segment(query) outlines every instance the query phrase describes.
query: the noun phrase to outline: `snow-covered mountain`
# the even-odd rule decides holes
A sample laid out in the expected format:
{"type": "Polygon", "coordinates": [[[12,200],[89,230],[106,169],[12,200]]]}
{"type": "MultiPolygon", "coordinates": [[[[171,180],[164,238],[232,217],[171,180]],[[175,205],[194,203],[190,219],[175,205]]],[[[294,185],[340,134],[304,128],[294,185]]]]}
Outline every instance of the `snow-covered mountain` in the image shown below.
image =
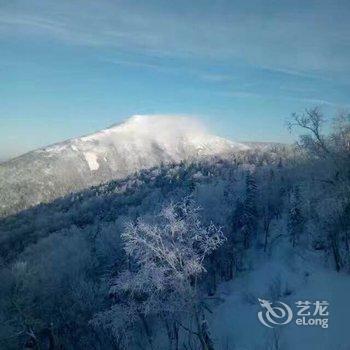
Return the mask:
{"type": "Polygon", "coordinates": [[[209,156],[225,156],[233,152],[250,149],[247,145],[230,141],[210,134],[195,120],[186,117],[164,116],[146,116],[136,115],[119,124],[93,134],[73,139],[36,150],[4,163],[0,164],[0,216],[7,215],[40,203],[49,201],[68,193],[76,191],[114,179],[121,178],[140,170],[166,163],[177,162],[209,156]]]}

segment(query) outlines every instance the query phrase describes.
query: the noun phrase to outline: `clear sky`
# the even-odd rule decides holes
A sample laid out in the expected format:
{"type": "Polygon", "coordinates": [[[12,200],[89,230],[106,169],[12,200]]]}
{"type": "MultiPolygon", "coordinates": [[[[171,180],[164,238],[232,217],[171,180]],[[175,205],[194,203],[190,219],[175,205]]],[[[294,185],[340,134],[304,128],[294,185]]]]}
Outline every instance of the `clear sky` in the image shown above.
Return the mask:
{"type": "Polygon", "coordinates": [[[135,114],[170,114],[193,115],[204,120],[218,134],[235,140],[278,141],[292,141],[285,127],[285,120],[293,112],[298,112],[307,106],[321,105],[327,113],[333,113],[338,109],[350,106],[350,0],[226,0],[150,0],[144,1],[88,0],[0,0],[0,158],[4,159],[38,147],[102,129],[135,114]]]}

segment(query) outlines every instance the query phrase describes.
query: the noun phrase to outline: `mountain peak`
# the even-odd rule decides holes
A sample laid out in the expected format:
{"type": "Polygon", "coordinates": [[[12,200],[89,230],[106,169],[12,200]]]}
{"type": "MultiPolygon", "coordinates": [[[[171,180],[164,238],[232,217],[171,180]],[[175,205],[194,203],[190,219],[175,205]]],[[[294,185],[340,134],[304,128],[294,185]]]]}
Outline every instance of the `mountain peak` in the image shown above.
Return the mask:
{"type": "Polygon", "coordinates": [[[86,141],[93,139],[107,136],[113,134],[117,135],[120,134],[128,134],[132,137],[137,136],[143,137],[164,138],[169,138],[174,136],[203,133],[205,132],[202,124],[196,119],[184,116],[164,115],[133,115],[122,122],[115,124],[110,127],[89,135],[85,136],[79,139],[86,141]]]}
{"type": "MultiPolygon", "coordinates": [[[[250,148],[243,144],[237,143],[209,134],[204,126],[196,119],[185,116],[163,115],[134,115],[124,121],[94,133],[49,146],[39,150],[36,152],[44,152],[48,155],[64,152],[70,149],[76,152],[81,152],[85,155],[88,154],[87,159],[91,159],[91,152],[102,155],[110,150],[110,148],[121,149],[129,148],[129,152],[137,151],[138,156],[144,150],[151,145],[157,145],[169,154],[173,156],[173,161],[180,160],[175,155],[180,148],[192,148],[191,154],[192,155],[206,154],[207,155],[226,152],[233,150],[244,150],[250,148]],[[192,154],[196,149],[199,154],[192,154]]],[[[91,168],[92,163],[87,160],[91,170],[96,170],[96,161],[91,168]]],[[[133,158],[132,153],[129,157],[133,158]]]]}
{"type": "MultiPolygon", "coordinates": [[[[0,165],[0,190],[11,203],[11,212],[15,208],[23,209],[44,201],[48,201],[71,192],[78,191],[93,185],[97,185],[111,180],[125,177],[137,171],[168,163],[176,163],[186,160],[195,160],[201,157],[212,156],[224,156],[237,151],[249,149],[246,145],[232,142],[223,138],[208,133],[198,120],[184,116],[152,115],[134,115],[123,122],[89,135],[72,139],[33,151],[0,165]],[[30,191],[24,202],[22,196],[16,197],[22,187],[30,191]]],[[[4,205],[4,211],[9,210],[8,205],[4,205]]]]}

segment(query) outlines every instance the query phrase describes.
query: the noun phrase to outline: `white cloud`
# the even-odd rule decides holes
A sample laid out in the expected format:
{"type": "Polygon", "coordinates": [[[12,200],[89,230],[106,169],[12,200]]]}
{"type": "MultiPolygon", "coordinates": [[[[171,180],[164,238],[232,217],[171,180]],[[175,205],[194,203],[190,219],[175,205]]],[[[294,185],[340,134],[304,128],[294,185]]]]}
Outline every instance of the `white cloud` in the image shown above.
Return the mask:
{"type": "Polygon", "coordinates": [[[33,0],[25,2],[16,0],[0,7],[0,34],[4,37],[15,34],[28,33],[52,36],[58,40],[81,45],[114,47],[127,52],[139,52],[155,55],[165,55],[171,57],[203,57],[229,60],[233,59],[291,74],[303,74],[307,72],[345,74],[350,71],[350,48],[347,42],[350,29],[349,15],[350,7],[346,1],[340,1],[311,3],[286,1],[279,3],[267,1],[262,8],[257,1],[246,2],[252,6],[246,5],[244,1],[232,2],[219,2],[217,6],[201,5],[194,2],[161,2],[157,4],[153,2],[135,4],[130,1],[56,1],[51,0],[43,1],[33,0]]]}

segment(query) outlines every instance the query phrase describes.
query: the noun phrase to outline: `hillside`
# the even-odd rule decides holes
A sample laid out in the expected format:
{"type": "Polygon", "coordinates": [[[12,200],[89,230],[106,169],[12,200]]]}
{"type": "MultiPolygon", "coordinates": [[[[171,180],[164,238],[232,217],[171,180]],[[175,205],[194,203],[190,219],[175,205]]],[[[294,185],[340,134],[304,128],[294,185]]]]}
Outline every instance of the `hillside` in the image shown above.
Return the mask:
{"type": "Polygon", "coordinates": [[[156,116],[133,116],[124,122],[93,134],[69,140],[40,149],[31,152],[4,163],[0,164],[0,216],[11,214],[38,204],[42,202],[48,202],[58,197],[115,179],[120,179],[142,169],[146,169],[163,164],[176,163],[187,160],[196,160],[204,157],[219,156],[224,157],[235,152],[249,149],[248,146],[230,141],[207,133],[199,123],[186,117],[156,116]]]}
{"type": "MultiPolygon", "coordinates": [[[[341,187],[330,191],[315,176],[322,176],[319,168],[302,163],[293,164],[281,151],[263,151],[245,152],[232,159],[207,159],[164,165],[140,171],[123,179],[114,180],[29,209],[0,220],[0,277],[5,282],[0,288],[0,341],[0,348],[17,349],[19,344],[33,340],[50,350],[46,343],[65,349],[116,349],[148,349],[174,345],[173,333],[167,333],[167,322],[181,323],[185,328],[175,328],[179,344],[178,349],[185,349],[188,342],[198,345],[196,331],[190,333],[185,329],[195,329],[190,309],[186,303],[186,289],[176,294],[175,284],[168,287],[161,270],[154,270],[154,262],[145,269],[126,253],[125,231],[132,225],[149,228],[152,237],[155,232],[167,232],[167,226],[162,220],[165,208],[186,208],[173,226],[175,234],[189,220],[189,229],[201,222],[199,240],[208,228],[219,227],[225,238],[223,245],[206,259],[197,290],[200,305],[205,305],[202,317],[206,317],[216,349],[236,348],[257,349],[280,349],[286,344],[291,348],[306,349],[330,349],[335,342],[346,343],[344,315],[350,310],[344,303],[346,296],[343,292],[349,285],[348,275],[336,273],[331,243],[324,227],[331,218],[332,213],[320,214],[329,201],[340,198],[341,187]],[[291,324],[286,326],[282,332],[264,327],[256,317],[260,309],[258,299],[281,300],[292,306],[296,300],[314,299],[330,301],[331,309],[330,328],[297,328],[291,324]],[[187,216],[193,211],[191,203],[200,208],[194,219],[187,216]],[[116,289],[115,284],[118,277],[123,283],[116,289]],[[137,316],[140,311],[145,312],[145,319],[137,316]],[[143,273],[132,278],[132,271],[143,273]],[[251,328],[259,337],[251,337],[251,328]],[[303,341],[296,335],[303,331],[303,341]],[[157,290],[149,290],[154,282],[157,290]],[[133,293],[123,293],[132,287],[133,293]],[[334,287],[324,281],[333,281],[334,287]]],[[[345,247],[341,240],[339,246],[344,271],[348,269],[345,247]]],[[[173,255],[176,250],[170,250],[169,257],[173,255]]],[[[188,245],[184,257],[188,256],[188,245]]]]}

